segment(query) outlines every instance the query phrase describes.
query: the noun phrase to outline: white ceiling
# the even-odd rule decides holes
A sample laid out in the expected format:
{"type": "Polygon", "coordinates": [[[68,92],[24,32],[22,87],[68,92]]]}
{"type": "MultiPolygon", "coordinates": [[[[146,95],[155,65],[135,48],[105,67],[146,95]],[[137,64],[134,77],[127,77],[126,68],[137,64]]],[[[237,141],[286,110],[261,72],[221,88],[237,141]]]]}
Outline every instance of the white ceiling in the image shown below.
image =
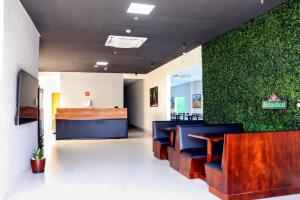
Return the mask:
{"type": "Polygon", "coordinates": [[[180,85],[185,84],[191,82],[202,80],[202,68],[200,66],[196,66],[198,67],[195,67],[181,71],[175,73],[171,75],[171,87],[180,85]],[[179,76],[178,78],[175,76],[179,76]]]}

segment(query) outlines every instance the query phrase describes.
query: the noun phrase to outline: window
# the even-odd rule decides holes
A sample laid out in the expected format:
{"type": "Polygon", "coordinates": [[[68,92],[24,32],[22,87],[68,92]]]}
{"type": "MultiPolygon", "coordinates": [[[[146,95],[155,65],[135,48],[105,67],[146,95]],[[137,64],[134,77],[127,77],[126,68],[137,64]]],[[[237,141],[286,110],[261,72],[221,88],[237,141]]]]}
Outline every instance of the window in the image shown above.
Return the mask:
{"type": "Polygon", "coordinates": [[[175,112],[178,113],[185,113],[185,97],[175,97],[175,112]]]}

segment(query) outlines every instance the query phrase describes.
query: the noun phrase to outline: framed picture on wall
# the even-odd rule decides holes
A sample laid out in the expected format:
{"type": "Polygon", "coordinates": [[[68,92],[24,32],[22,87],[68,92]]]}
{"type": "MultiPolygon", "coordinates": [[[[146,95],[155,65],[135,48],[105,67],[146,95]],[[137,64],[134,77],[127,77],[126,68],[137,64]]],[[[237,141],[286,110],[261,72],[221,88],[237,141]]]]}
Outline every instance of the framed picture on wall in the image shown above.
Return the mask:
{"type": "Polygon", "coordinates": [[[170,102],[171,106],[171,109],[175,109],[175,98],[173,97],[172,96],[170,101],[172,102],[170,102]]]}
{"type": "Polygon", "coordinates": [[[201,94],[193,94],[192,97],[192,102],[193,108],[201,108],[201,94]]]}
{"type": "Polygon", "coordinates": [[[150,88],[150,107],[158,107],[158,86],[156,87],[150,88]]]}

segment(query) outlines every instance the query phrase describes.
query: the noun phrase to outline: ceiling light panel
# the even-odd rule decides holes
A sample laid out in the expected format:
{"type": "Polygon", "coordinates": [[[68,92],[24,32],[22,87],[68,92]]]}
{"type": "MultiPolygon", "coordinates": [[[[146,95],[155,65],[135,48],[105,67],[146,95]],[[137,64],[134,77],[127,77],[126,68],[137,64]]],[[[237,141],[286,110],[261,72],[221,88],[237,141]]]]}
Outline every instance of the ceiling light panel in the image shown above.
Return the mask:
{"type": "Polygon", "coordinates": [[[127,11],[127,13],[141,14],[148,15],[150,14],[155,7],[155,5],[145,4],[135,3],[131,3],[127,11]]]}
{"type": "Polygon", "coordinates": [[[107,40],[105,46],[108,46],[118,48],[139,48],[146,42],[148,38],[140,37],[136,37],[122,36],[118,36],[110,35],[107,40]]]}
{"type": "Polygon", "coordinates": [[[98,61],[97,60],[96,65],[101,66],[107,66],[108,64],[108,62],[106,61],[98,61]]]}

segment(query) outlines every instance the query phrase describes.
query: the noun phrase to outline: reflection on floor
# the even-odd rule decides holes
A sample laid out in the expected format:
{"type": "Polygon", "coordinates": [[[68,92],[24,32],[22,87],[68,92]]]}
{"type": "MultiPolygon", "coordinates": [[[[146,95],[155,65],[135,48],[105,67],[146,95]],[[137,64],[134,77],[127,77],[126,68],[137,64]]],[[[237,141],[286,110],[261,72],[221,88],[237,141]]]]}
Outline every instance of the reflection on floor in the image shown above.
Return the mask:
{"type": "MultiPolygon", "coordinates": [[[[208,188],[205,182],[198,180],[189,180],[184,177],[169,167],[168,161],[162,161],[153,157],[151,140],[151,136],[136,130],[130,130],[130,139],[108,140],[59,141],[53,144],[47,162],[46,174],[35,175],[30,173],[19,185],[8,200],[53,200],[57,199],[62,200],[153,200],[215,200],[217,198],[208,192],[208,188]]],[[[300,199],[300,195],[293,195],[274,198],[271,199],[293,200],[300,199]]]]}

